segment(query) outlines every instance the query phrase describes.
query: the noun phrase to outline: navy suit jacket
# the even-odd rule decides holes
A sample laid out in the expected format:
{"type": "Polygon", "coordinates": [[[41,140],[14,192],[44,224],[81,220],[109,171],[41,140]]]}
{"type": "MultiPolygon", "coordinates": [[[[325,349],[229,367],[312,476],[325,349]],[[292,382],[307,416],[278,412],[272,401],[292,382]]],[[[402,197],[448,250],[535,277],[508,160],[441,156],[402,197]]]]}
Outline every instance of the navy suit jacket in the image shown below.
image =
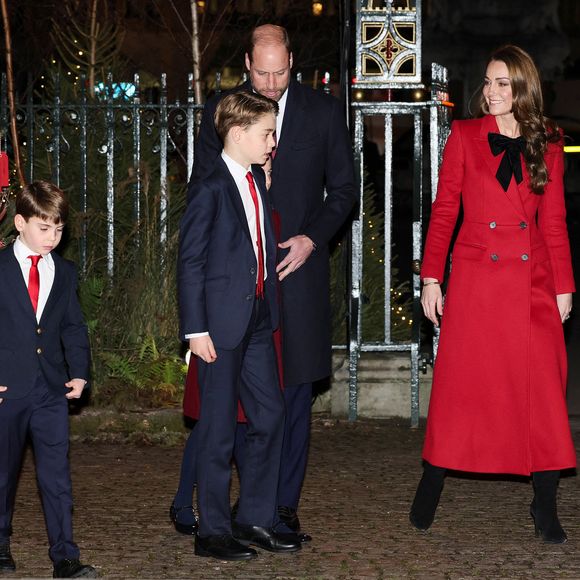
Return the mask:
{"type": "MultiPolygon", "coordinates": [[[[180,224],[180,234],[178,276],[181,336],[208,331],[215,346],[227,350],[234,349],[242,341],[249,324],[255,298],[257,261],[244,209],[238,188],[225,163],[220,157],[214,163],[213,171],[204,178],[190,181],[188,195],[190,200],[180,224]]],[[[253,174],[263,201],[267,276],[265,283],[265,291],[269,304],[273,330],[278,326],[278,311],[276,291],[276,243],[263,170],[254,168],[253,174]]]]}
{"type": "MultiPolygon", "coordinates": [[[[281,284],[284,379],[287,386],[312,382],[330,375],[331,369],[331,327],[328,243],[345,222],[358,198],[358,190],[355,182],[352,145],[342,105],[337,99],[292,80],[289,85],[282,129],[273,162],[272,183],[269,193],[273,206],[279,213],[281,221],[281,242],[300,234],[305,234],[317,245],[317,249],[302,267],[285,278],[281,284]]],[[[226,93],[211,98],[205,106],[200,131],[196,145],[192,180],[210,172],[223,146],[215,130],[213,118],[218,102],[226,93]]],[[[233,91],[252,91],[248,81],[233,91]]]]}
{"type": "Polygon", "coordinates": [[[49,387],[63,393],[70,391],[63,384],[74,378],[89,379],[90,353],[87,329],[77,296],[77,274],[75,265],[52,252],[55,268],[55,278],[39,324],[34,312],[20,266],[11,246],[0,251],[0,384],[8,388],[0,397],[8,399],[25,397],[34,386],[38,373],[42,373],[49,387]]]}

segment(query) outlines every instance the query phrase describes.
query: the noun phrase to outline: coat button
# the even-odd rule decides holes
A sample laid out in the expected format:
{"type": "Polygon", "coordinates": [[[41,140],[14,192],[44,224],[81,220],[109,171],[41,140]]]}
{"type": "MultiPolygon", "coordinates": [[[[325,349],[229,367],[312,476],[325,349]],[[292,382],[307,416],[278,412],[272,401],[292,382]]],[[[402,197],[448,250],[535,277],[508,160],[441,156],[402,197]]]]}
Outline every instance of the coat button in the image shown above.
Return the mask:
{"type": "Polygon", "coordinates": [[[248,294],[247,296],[246,294],[246,300],[248,300],[248,301],[252,299],[253,297],[253,295],[252,294],[248,294]]]}
{"type": "Polygon", "coordinates": [[[36,330],[36,332],[38,335],[42,334],[42,328],[38,327],[36,330]]]}
{"type": "Polygon", "coordinates": [[[494,253],[493,255],[492,253],[490,257],[492,261],[497,262],[499,260],[499,256],[498,255],[494,253]]]}
{"type": "Polygon", "coordinates": [[[256,274],[256,270],[253,266],[251,269],[250,267],[250,273],[251,275],[255,275],[256,274]]]}
{"type": "Polygon", "coordinates": [[[523,221],[521,223],[520,221],[519,227],[522,229],[526,229],[527,227],[527,223],[523,221]]]}
{"type": "Polygon", "coordinates": [[[41,349],[40,347],[36,349],[36,353],[40,355],[41,353],[42,355],[43,350],[42,352],[42,347],[41,349]]]}
{"type": "Polygon", "coordinates": [[[495,221],[493,221],[489,223],[489,227],[492,229],[495,229],[497,225],[495,221]]]}
{"type": "Polygon", "coordinates": [[[526,254],[523,254],[521,257],[521,258],[523,261],[527,261],[529,258],[530,257],[526,254]]]}

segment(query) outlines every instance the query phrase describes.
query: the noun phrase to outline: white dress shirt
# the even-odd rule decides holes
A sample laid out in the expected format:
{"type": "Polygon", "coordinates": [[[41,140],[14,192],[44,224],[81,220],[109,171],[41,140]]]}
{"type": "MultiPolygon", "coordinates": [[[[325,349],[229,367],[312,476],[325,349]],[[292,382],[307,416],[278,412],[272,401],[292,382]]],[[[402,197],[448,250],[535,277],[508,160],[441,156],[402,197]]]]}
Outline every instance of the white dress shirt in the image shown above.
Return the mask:
{"type": "MultiPolygon", "coordinates": [[[[251,167],[244,167],[234,160],[222,150],[221,156],[234,180],[238,189],[246,217],[254,251],[256,258],[258,264],[258,253],[256,219],[256,212],[246,176],[251,167]]],[[[254,182],[258,196],[260,224],[260,228],[264,261],[264,281],[267,277],[266,256],[266,242],[264,226],[264,206],[261,193],[255,179],[254,182]]],[[[185,339],[195,338],[208,335],[208,332],[199,332],[201,333],[186,334],[185,339]]],[[[255,278],[257,282],[258,271],[255,278]]]]}
{"type": "MultiPolygon", "coordinates": [[[[41,258],[38,263],[39,279],[40,283],[39,290],[39,294],[36,315],[37,322],[39,322],[46,304],[54,281],[55,273],[55,266],[54,261],[50,253],[41,258]]],[[[26,286],[28,287],[30,268],[31,270],[31,262],[29,256],[38,254],[27,247],[19,236],[14,243],[14,254],[20,266],[26,286]]]]}
{"type": "Polygon", "coordinates": [[[278,102],[278,114],[276,118],[276,147],[278,146],[280,139],[282,131],[282,125],[283,123],[286,104],[287,102],[288,90],[287,88],[278,102]]]}

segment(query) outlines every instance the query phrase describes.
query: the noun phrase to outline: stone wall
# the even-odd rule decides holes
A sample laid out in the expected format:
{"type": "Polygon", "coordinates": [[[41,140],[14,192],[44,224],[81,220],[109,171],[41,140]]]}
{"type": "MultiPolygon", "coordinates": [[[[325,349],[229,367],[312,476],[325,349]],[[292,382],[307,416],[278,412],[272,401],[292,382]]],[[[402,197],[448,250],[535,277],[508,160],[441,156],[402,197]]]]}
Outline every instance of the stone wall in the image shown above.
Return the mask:
{"type": "MultiPolygon", "coordinates": [[[[392,417],[396,416],[410,418],[411,401],[410,353],[362,353],[359,363],[358,382],[358,413],[360,417],[392,417]]],[[[333,374],[331,378],[331,388],[318,398],[314,406],[314,411],[325,411],[338,418],[346,417],[348,413],[348,359],[345,352],[333,354],[333,374]]],[[[429,365],[427,374],[420,374],[420,414],[424,418],[427,414],[432,378],[432,369],[429,365]]]]}

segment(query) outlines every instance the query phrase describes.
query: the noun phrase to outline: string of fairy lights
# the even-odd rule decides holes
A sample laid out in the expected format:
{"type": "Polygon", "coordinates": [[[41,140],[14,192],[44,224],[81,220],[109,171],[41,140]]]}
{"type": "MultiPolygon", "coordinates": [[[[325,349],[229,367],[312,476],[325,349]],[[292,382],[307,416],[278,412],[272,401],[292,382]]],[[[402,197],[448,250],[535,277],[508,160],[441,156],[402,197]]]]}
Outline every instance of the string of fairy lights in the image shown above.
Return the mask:
{"type": "MultiPolygon", "coordinates": [[[[370,243],[370,253],[383,268],[384,260],[384,236],[383,232],[376,233],[379,228],[376,227],[371,212],[363,211],[363,216],[364,222],[368,228],[368,232],[363,232],[363,243],[370,243]]],[[[391,322],[393,327],[410,327],[413,322],[412,317],[409,316],[408,308],[404,305],[398,304],[399,301],[404,300],[404,293],[399,289],[390,287],[391,322]]]]}

